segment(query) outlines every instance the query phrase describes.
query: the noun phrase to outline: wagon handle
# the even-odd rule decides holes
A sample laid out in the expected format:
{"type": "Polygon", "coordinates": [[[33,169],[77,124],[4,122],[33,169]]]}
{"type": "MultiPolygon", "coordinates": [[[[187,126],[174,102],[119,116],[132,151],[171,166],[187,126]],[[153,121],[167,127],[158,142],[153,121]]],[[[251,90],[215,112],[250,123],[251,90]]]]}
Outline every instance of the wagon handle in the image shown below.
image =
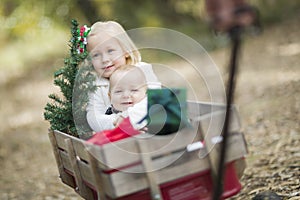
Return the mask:
{"type": "Polygon", "coordinates": [[[236,76],[237,68],[238,70],[237,61],[238,53],[240,48],[241,42],[241,28],[239,27],[235,27],[237,28],[233,28],[230,32],[230,36],[232,43],[231,57],[229,71],[229,78],[227,87],[226,98],[226,111],[224,125],[223,129],[222,134],[223,139],[221,143],[221,147],[218,164],[217,168],[217,172],[214,183],[214,188],[213,199],[215,200],[219,200],[223,192],[223,184],[224,170],[226,154],[228,134],[230,121],[231,121],[231,113],[230,111],[231,105],[233,101],[235,89],[236,79],[235,81],[236,76]]]}
{"type": "Polygon", "coordinates": [[[231,52],[231,56],[229,66],[229,78],[227,83],[226,92],[226,111],[224,125],[222,132],[222,138],[221,147],[216,174],[214,178],[214,187],[213,200],[219,200],[223,192],[224,167],[226,158],[226,151],[230,120],[231,120],[231,114],[230,110],[234,97],[235,88],[236,80],[236,75],[238,68],[237,62],[238,58],[238,54],[240,49],[241,43],[241,35],[243,30],[247,27],[254,27],[257,33],[260,28],[260,24],[258,18],[258,11],[253,7],[249,5],[243,0],[206,0],[206,9],[209,16],[211,24],[213,28],[216,32],[223,32],[228,33],[230,38],[232,47],[231,52]]]}

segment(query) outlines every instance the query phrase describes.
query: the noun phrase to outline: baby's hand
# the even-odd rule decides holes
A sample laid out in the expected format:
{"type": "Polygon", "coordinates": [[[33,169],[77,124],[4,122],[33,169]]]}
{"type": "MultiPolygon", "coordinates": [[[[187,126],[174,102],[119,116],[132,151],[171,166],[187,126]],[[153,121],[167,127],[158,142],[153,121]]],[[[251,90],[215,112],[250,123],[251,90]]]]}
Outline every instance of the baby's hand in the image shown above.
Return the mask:
{"type": "Polygon", "coordinates": [[[124,117],[123,116],[119,116],[114,122],[113,124],[115,127],[119,126],[119,125],[124,119],[124,117]]]}
{"type": "Polygon", "coordinates": [[[144,127],[138,130],[142,133],[146,133],[148,130],[148,128],[146,127],[144,127]]]}
{"type": "Polygon", "coordinates": [[[128,117],[128,112],[127,111],[123,111],[123,112],[118,113],[118,117],[113,124],[114,126],[118,126],[124,119],[128,117]]]}

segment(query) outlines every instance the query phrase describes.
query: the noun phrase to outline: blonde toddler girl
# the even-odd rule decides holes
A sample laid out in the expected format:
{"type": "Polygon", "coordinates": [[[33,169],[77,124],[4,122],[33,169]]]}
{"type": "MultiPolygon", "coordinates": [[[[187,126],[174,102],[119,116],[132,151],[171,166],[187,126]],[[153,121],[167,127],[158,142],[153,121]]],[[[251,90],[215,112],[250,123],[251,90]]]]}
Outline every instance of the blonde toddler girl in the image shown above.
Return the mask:
{"type": "Polygon", "coordinates": [[[91,30],[87,37],[87,50],[89,53],[89,59],[97,74],[97,78],[95,82],[97,89],[95,92],[89,94],[89,101],[86,109],[87,113],[87,120],[92,130],[96,132],[115,128],[115,122],[120,120],[119,117],[123,118],[137,113],[140,106],[137,104],[132,107],[130,112],[119,115],[105,115],[106,110],[111,104],[108,94],[109,90],[109,78],[116,69],[122,65],[129,64],[139,67],[145,75],[148,88],[159,88],[161,84],[159,83],[157,78],[153,71],[151,64],[141,62],[141,57],[138,50],[128,35],[120,24],[114,21],[109,21],[105,22],[97,22],[91,26],[91,30]]]}

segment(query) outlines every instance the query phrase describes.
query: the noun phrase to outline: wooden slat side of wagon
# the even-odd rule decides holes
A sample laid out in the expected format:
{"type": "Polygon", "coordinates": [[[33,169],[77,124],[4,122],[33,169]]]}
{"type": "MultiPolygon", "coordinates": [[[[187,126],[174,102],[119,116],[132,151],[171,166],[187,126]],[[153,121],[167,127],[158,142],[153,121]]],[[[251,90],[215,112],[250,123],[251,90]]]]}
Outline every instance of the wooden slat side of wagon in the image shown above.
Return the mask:
{"type": "MultiPolygon", "coordinates": [[[[219,131],[220,127],[212,127],[211,121],[214,120],[216,124],[222,125],[224,119],[225,105],[188,101],[188,115],[193,128],[186,128],[181,130],[176,133],[165,136],[154,136],[147,133],[100,146],[90,144],[85,141],[58,131],[50,131],[49,134],[57,164],[60,177],[63,183],[73,188],[79,195],[85,199],[100,199],[135,200],[140,199],[189,200],[198,200],[211,199],[213,188],[212,166],[215,161],[213,156],[209,156],[211,152],[218,153],[219,150],[217,142],[213,149],[206,148],[205,143],[213,140],[220,135],[219,131]]],[[[238,112],[235,106],[231,107],[232,116],[229,134],[225,174],[223,198],[227,198],[236,194],[240,191],[241,187],[239,179],[242,174],[245,167],[244,158],[247,152],[246,144],[241,129],[238,112]]]]}

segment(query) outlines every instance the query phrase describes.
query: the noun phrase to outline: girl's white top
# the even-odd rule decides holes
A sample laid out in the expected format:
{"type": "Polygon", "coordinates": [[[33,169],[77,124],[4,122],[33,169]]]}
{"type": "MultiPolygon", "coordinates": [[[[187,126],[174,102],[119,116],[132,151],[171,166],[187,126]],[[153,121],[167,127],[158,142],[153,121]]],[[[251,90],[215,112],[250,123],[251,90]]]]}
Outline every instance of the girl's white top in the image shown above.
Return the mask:
{"type": "MultiPolygon", "coordinates": [[[[108,95],[109,87],[109,80],[101,77],[97,77],[95,83],[97,87],[96,91],[89,94],[89,101],[86,109],[87,113],[87,120],[89,125],[93,131],[97,132],[112,129],[116,127],[113,124],[119,115],[106,115],[105,112],[111,105],[108,95]]],[[[141,120],[147,113],[147,101],[142,101],[127,110],[130,120],[133,124],[132,125],[137,128],[141,125],[134,124],[141,120]]],[[[145,75],[148,87],[152,89],[157,88],[161,88],[161,84],[154,73],[151,64],[141,62],[135,65],[140,68],[144,73],[145,75]]]]}

